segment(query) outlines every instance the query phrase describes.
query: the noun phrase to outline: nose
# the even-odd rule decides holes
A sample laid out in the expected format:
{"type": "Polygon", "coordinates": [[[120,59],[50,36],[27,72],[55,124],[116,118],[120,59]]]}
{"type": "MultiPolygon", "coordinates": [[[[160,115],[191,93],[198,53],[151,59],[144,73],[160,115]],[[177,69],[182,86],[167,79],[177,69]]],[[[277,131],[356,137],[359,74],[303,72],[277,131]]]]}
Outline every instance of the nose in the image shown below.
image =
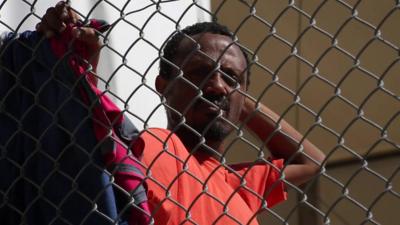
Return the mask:
{"type": "Polygon", "coordinates": [[[227,83],[225,81],[222,76],[224,76],[219,72],[218,71],[216,72],[210,76],[205,85],[203,89],[203,90],[205,94],[220,95],[226,96],[229,92],[227,83]]]}

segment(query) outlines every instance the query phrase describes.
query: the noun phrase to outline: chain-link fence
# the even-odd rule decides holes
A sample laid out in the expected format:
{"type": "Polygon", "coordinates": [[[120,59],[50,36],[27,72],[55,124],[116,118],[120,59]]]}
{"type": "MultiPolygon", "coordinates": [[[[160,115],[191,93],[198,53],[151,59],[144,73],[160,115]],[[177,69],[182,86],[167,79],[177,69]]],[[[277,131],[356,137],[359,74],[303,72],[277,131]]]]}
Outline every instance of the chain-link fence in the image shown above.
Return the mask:
{"type": "Polygon", "coordinates": [[[0,27],[4,33],[1,50],[0,97],[0,174],[0,224],[302,224],[398,224],[400,205],[400,118],[400,48],[400,2],[391,0],[261,1],[102,1],[72,2],[72,10],[80,15],[81,20],[69,23],[62,33],[47,38],[41,33],[24,31],[33,30],[49,7],[55,6],[56,2],[28,1],[1,1],[0,6],[0,27]],[[101,46],[95,47],[72,36],[76,26],[90,26],[105,32],[96,34],[102,42],[101,46]],[[188,25],[204,21],[215,21],[228,27],[232,33],[217,25],[205,25],[183,30],[188,25]],[[92,51],[101,53],[96,72],[92,51]],[[306,175],[308,182],[297,181],[306,175]],[[326,158],[317,153],[319,148],[326,158]],[[291,126],[304,135],[298,135],[291,126]]]}

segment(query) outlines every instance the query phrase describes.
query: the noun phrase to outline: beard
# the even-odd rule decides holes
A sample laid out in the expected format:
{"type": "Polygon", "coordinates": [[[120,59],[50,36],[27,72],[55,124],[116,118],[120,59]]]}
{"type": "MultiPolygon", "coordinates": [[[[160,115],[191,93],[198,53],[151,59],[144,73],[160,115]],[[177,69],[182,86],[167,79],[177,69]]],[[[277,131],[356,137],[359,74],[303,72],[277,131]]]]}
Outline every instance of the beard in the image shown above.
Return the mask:
{"type": "Polygon", "coordinates": [[[201,130],[199,130],[197,131],[203,134],[204,134],[204,138],[207,140],[216,142],[221,141],[222,141],[228,136],[231,131],[229,124],[227,124],[227,122],[221,119],[216,119],[218,120],[213,121],[211,125],[207,126],[201,130]]]}
{"type": "MultiPolygon", "coordinates": [[[[222,141],[230,134],[231,128],[228,122],[221,118],[218,118],[218,113],[214,112],[207,115],[209,123],[204,123],[200,125],[199,123],[197,127],[194,127],[196,131],[202,134],[206,140],[215,142],[222,141]]],[[[223,110],[223,117],[229,114],[230,109],[229,104],[229,99],[224,96],[204,95],[203,98],[214,104],[221,110],[223,110]]],[[[198,100],[194,106],[194,109],[201,111],[202,107],[211,105],[203,100],[198,100]]]]}

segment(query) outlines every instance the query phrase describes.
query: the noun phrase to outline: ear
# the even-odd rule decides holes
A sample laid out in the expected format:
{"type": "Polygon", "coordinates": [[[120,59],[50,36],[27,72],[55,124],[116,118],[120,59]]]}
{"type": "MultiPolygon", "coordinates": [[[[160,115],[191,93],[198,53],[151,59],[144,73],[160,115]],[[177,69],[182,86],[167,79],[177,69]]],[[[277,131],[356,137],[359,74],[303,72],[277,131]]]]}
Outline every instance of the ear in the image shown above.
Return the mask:
{"type": "Polygon", "coordinates": [[[162,95],[165,96],[165,93],[164,92],[167,86],[168,82],[166,79],[159,75],[156,78],[155,86],[157,91],[162,95]]]}

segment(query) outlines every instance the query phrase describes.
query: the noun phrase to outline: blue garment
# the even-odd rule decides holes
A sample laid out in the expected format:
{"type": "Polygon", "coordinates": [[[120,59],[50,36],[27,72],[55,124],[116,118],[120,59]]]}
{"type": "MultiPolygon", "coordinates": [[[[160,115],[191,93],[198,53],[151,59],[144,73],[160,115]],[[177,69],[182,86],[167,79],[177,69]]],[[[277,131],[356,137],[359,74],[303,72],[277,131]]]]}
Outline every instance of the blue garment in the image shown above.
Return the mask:
{"type": "Polygon", "coordinates": [[[84,80],[78,79],[73,73],[66,60],[58,60],[52,52],[49,42],[36,33],[27,31],[17,36],[13,34],[8,34],[1,49],[0,56],[0,206],[0,223],[7,225],[25,224],[34,225],[43,225],[47,224],[60,225],[68,224],[101,225],[115,224],[114,221],[123,221],[123,212],[119,212],[116,196],[116,190],[113,186],[111,176],[106,172],[99,145],[94,134],[91,111],[81,98],[78,88],[84,80]]]}

